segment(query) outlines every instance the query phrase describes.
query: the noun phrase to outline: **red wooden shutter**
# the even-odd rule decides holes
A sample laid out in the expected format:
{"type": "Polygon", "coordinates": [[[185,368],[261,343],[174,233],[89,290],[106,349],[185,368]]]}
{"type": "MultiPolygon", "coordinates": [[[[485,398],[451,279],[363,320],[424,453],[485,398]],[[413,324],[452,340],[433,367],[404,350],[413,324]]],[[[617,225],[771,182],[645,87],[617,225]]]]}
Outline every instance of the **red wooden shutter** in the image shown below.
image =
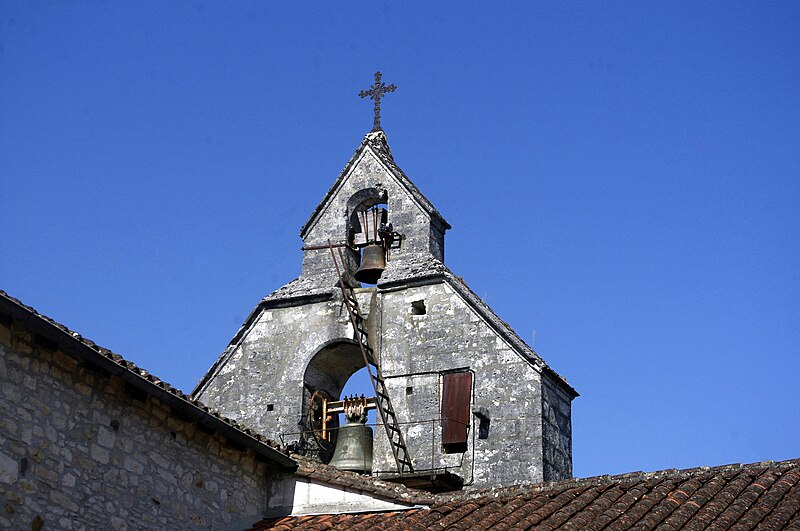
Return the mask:
{"type": "Polygon", "coordinates": [[[470,405],[472,376],[472,372],[463,371],[443,374],[443,393],[441,406],[442,426],[442,445],[467,444],[467,434],[470,421],[470,405]]]}

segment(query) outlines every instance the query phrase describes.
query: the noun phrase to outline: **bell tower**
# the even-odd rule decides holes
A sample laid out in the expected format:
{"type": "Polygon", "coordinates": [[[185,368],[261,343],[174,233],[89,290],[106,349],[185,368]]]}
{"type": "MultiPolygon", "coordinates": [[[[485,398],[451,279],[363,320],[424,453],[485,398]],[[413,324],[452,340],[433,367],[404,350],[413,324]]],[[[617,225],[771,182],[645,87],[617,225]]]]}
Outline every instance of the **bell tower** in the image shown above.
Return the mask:
{"type": "Polygon", "coordinates": [[[444,260],[444,234],[451,227],[394,162],[385,133],[381,131],[374,131],[367,134],[350,162],[301,229],[300,235],[303,240],[303,264],[300,279],[315,286],[334,285],[337,281],[331,264],[328,243],[346,248],[347,273],[353,276],[358,269],[363,255],[374,258],[368,251],[370,242],[382,245],[385,269],[379,277],[382,283],[404,276],[407,269],[423,266],[439,268],[444,260]]]}
{"type": "Polygon", "coordinates": [[[339,415],[327,415],[327,406],[344,407],[341,394],[345,382],[367,362],[375,364],[381,382],[369,404],[381,410],[374,433],[372,474],[434,489],[483,487],[563,479],[571,476],[571,401],[579,394],[548,365],[444,264],[444,236],[450,225],[395,163],[386,135],[380,127],[380,96],[390,91],[377,73],[375,85],[361,94],[375,100],[375,124],[302,228],[303,258],[301,275],[261,300],[192,394],[212,407],[274,439],[293,445],[298,451],[327,462],[333,457],[339,415]],[[392,429],[399,431],[412,466],[400,467],[396,444],[391,442],[392,429]],[[377,405],[382,395],[395,421],[377,405]],[[456,478],[447,485],[436,485],[433,477],[456,478]]]}

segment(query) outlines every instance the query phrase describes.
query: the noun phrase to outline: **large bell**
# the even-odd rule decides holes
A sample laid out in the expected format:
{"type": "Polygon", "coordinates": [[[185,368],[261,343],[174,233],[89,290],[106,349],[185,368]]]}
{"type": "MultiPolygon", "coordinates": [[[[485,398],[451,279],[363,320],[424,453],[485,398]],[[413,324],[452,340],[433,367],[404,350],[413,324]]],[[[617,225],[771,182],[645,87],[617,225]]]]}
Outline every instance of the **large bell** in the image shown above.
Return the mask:
{"type": "Polygon", "coordinates": [[[360,422],[349,423],[339,429],[334,455],[329,464],[339,469],[363,473],[369,473],[372,469],[373,447],[373,433],[371,428],[360,422]]]}
{"type": "Polygon", "coordinates": [[[385,268],[385,254],[383,246],[378,243],[370,243],[363,248],[360,268],[355,273],[354,278],[360,282],[370,284],[376,284],[385,268]]]}

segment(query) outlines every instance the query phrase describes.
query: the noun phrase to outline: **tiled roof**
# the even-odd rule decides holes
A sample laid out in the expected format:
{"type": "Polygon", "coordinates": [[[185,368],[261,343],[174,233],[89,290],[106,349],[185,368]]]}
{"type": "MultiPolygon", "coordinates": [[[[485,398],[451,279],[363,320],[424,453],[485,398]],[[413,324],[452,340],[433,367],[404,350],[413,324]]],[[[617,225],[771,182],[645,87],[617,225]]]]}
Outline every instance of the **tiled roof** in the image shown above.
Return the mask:
{"type": "Polygon", "coordinates": [[[429,507],[380,513],[320,515],[267,519],[258,523],[253,530],[324,529],[383,529],[387,530],[426,529],[651,529],[800,529],[800,459],[775,463],[771,462],[620,475],[567,480],[556,483],[505,488],[438,496],[429,507]]]}
{"type": "Polygon", "coordinates": [[[222,433],[243,446],[252,448],[259,454],[284,467],[294,468],[296,463],[288,457],[288,452],[273,441],[234,420],[221,415],[195,399],[110,350],[100,346],[52,319],[38,312],[0,289],[0,312],[21,321],[22,325],[47,338],[62,350],[81,357],[98,366],[121,376],[124,380],[173,408],[178,408],[195,420],[222,433]]]}

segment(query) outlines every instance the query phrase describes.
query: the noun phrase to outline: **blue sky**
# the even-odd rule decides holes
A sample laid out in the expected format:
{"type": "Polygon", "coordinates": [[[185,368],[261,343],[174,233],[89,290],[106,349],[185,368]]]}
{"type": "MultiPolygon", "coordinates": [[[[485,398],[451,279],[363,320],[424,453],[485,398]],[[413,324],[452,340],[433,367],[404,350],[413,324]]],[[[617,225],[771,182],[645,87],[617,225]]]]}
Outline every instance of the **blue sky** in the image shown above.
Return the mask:
{"type": "Polygon", "coordinates": [[[308,4],[245,2],[5,2],[0,5],[0,194],[4,219],[0,266],[0,288],[185,390],[190,391],[261,297],[297,276],[300,266],[299,229],[371,127],[371,105],[357,97],[377,69],[400,88],[384,100],[383,123],[397,162],[453,226],[447,237],[446,262],[583,395],[573,403],[574,470],[577,476],[800,457],[800,213],[800,4],[793,2],[312,3],[308,4]]]}

